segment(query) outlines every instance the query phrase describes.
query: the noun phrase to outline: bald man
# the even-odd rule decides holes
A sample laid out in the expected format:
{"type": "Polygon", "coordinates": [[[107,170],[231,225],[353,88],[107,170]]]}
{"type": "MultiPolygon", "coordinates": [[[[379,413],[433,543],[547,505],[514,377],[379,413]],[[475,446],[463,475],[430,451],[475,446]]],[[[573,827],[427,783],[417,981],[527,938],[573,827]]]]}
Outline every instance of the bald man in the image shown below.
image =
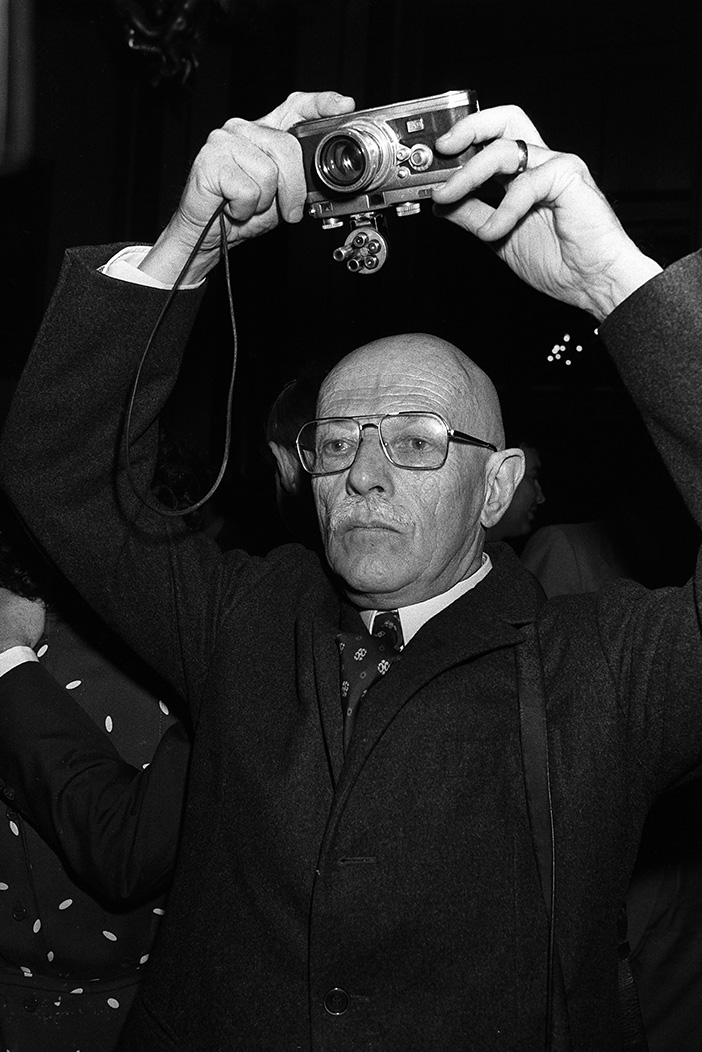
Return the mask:
{"type": "MultiPolygon", "coordinates": [[[[370,422],[352,441],[344,463],[334,464],[334,474],[316,476],[313,486],[328,563],[343,581],[349,598],[360,607],[400,608],[430,599],[469,578],[482,564],[483,530],[499,521],[523,473],[523,451],[516,449],[506,450],[497,395],[489,377],[455,347],[427,334],[406,334],[378,341],[349,354],[327,377],[320,392],[318,407],[320,417],[353,417],[370,422]],[[382,443],[384,414],[413,413],[428,409],[457,430],[477,434],[477,441],[453,441],[447,427],[438,427],[437,438],[441,445],[442,470],[393,470],[393,442],[382,443]]],[[[429,442],[416,418],[407,417],[408,433],[400,432],[402,441],[429,442]]]]}
{"type": "MultiPolygon", "coordinates": [[[[167,915],[121,1045],[125,1052],[351,1052],[540,1052],[544,1049],[610,1052],[620,1048],[617,917],[649,803],[660,789],[699,764],[702,753],[702,644],[695,586],[654,592],[620,581],[600,594],[540,605],[532,580],[506,545],[484,546],[485,530],[498,522],[524,470],[521,449],[505,449],[497,397],[485,375],[454,346],[427,334],[405,334],[363,346],[337,365],[322,386],[316,415],[296,438],[301,465],[311,475],[328,565],[300,546],[285,546],[263,559],[226,552],[142,504],[122,471],[113,474],[122,410],[137,358],[176,275],[186,267],[186,283],[157,334],[133,428],[132,465],[138,489],[147,489],[154,470],[157,408],[168,395],[205,278],[219,257],[214,235],[190,255],[204,222],[224,199],[231,244],[301,218],[306,188],[298,141],[284,130],[297,120],[351,109],[352,100],[324,93],[294,96],[259,122],[232,121],[213,135],[196,161],[177,212],[153,248],[73,250],[14,402],[1,450],[3,478],[22,514],[89,600],[182,692],[191,706],[195,736],[183,841],[167,915]],[[519,708],[533,708],[547,736],[520,733],[519,708]]],[[[487,243],[527,282],[591,314],[699,521],[702,511],[700,258],[692,257],[662,272],[625,234],[581,160],[549,150],[522,111],[509,107],[472,114],[436,145],[447,154],[485,145],[434,193],[435,211],[487,243]],[[483,203],[471,191],[496,174],[507,189],[498,208],[483,203]]],[[[39,778],[56,794],[71,793],[61,758],[41,735],[28,735],[4,777],[20,809],[33,810],[39,778]]],[[[31,675],[31,654],[5,625],[5,674],[0,680],[0,735],[13,719],[7,683],[31,675]]],[[[78,743],[70,752],[72,778],[81,775],[78,743]]]]}

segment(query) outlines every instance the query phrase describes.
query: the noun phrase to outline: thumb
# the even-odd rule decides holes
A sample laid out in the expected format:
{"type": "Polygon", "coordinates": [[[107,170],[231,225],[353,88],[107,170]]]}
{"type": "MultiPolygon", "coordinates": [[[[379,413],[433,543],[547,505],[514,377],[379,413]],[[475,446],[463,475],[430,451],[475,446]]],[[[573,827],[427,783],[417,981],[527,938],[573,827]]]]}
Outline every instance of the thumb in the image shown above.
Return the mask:
{"type": "Polygon", "coordinates": [[[317,119],[321,117],[338,115],[352,111],[355,107],[355,103],[352,97],[339,94],[333,91],[323,91],[314,93],[294,92],[280,105],[258,121],[257,123],[278,129],[286,130],[299,121],[317,119]]]}

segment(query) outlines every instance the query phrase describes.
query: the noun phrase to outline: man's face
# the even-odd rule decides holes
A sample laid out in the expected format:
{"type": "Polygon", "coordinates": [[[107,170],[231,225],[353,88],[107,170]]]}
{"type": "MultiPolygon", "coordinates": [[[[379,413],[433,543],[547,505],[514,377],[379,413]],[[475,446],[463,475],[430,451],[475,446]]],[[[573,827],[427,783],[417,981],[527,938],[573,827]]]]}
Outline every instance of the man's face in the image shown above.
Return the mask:
{"type": "MultiPolygon", "coordinates": [[[[339,474],[314,478],[313,489],[328,561],[347,586],[350,597],[360,605],[385,608],[413,604],[444,591],[478,567],[482,550],[480,520],[485,497],[488,450],[450,443],[446,464],[436,471],[413,471],[396,467],[384,455],[375,426],[365,429],[353,466],[339,474]]],[[[358,352],[334,371],[321,393],[317,415],[367,417],[390,412],[426,410],[440,413],[451,427],[485,438],[466,409],[466,378],[455,363],[435,353],[405,353],[393,343],[386,354],[358,352]]]]}

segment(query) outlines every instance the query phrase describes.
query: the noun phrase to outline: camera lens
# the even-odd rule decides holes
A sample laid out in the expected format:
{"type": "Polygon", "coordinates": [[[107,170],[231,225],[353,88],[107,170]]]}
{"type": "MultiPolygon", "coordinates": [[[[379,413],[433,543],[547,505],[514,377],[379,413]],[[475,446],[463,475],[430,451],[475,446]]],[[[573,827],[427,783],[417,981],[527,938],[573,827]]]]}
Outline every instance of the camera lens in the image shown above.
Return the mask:
{"type": "Polygon", "coordinates": [[[393,132],[386,125],[358,117],[352,124],[347,123],[328,133],[318,144],[315,155],[316,174],[328,188],[339,193],[347,194],[373,190],[383,186],[395,166],[397,139],[393,132]]]}
{"type": "Polygon", "coordinates": [[[350,137],[345,135],[340,135],[329,139],[320,151],[319,166],[329,184],[342,189],[356,185],[363,177],[366,167],[366,158],[358,143],[350,137]]]}

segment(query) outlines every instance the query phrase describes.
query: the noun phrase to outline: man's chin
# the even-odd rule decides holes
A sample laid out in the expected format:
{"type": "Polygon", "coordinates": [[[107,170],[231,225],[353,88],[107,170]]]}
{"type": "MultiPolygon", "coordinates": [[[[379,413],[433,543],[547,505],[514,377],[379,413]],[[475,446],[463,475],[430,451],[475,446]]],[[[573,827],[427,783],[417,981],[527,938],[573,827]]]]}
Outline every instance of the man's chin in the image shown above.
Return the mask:
{"type": "Polygon", "coordinates": [[[334,571],[343,582],[349,595],[369,597],[391,594],[407,586],[406,573],[401,572],[400,568],[388,564],[387,558],[381,558],[378,553],[359,554],[357,551],[352,558],[345,553],[336,558],[330,557],[330,563],[334,571]]]}

